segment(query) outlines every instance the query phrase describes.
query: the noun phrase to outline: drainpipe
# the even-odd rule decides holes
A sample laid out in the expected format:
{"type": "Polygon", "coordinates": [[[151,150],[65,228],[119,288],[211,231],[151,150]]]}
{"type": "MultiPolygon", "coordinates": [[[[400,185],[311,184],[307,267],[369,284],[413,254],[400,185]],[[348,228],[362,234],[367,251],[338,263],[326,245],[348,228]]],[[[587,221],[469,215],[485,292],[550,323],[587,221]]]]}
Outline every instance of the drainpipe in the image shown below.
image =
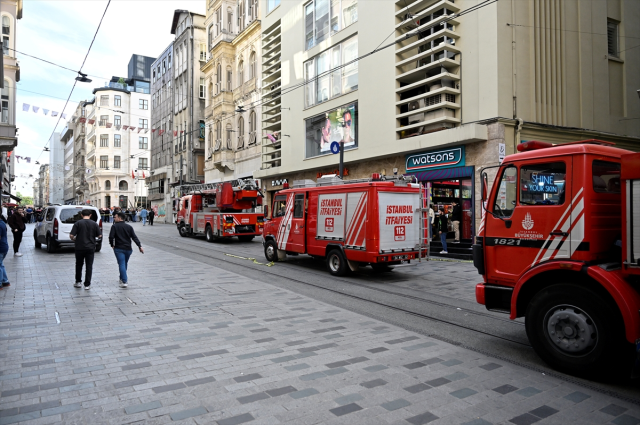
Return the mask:
{"type": "Polygon", "coordinates": [[[194,86],[194,69],[195,65],[194,42],[194,24],[193,16],[190,11],[189,13],[191,20],[191,35],[190,39],[191,47],[190,52],[192,53],[191,58],[191,84],[189,92],[190,94],[190,100],[191,104],[190,109],[190,120],[189,143],[189,152],[190,160],[188,168],[189,172],[189,178],[195,181],[194,163],[193,142],[193,137],[194,123],[193,118],[194,98],[194,94],[193,90],[194,86]]]}

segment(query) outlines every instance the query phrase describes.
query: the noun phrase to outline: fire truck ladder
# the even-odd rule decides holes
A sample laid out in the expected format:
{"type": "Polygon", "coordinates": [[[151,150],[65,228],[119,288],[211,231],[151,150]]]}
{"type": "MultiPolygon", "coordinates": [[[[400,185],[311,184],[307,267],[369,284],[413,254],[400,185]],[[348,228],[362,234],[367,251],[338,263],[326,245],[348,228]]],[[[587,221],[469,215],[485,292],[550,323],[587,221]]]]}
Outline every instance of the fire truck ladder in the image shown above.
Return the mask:
{"type": "Polygon", "coordinates": [[[419,257],[418,261],[421,262],[423,258],[423,253],[427,254],[424,257],[427,262],[430,254],[429,219],[429,203],[428,186],[420,184],[420,203],[421,207],[419,211],[421,216],[419,222],[419,257]]]}
{"type": "Polygon", "coordinates": [[[216,190],[220,183],[205,183],[203,184],[195,184],[178,186],[177,188],[182,195],[190,193],[195,193],[202,192],[206,190],[216,190]]]}

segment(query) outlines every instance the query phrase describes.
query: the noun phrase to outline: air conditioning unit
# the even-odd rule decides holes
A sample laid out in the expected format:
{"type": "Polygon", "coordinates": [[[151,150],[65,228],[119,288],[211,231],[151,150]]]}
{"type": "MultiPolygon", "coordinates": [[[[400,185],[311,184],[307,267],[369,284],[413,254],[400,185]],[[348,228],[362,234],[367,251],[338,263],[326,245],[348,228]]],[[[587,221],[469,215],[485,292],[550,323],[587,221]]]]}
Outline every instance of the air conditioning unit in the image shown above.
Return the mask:
{"type": "Polygon", "coordinates": [[[403,19],[403,28],[407,30],[411,30],[416,29],[420,25],[420,21],[413,18],[416,16],[410,13],[406,13],[403,19]]]}
{"type": "MultiPolygon", "coordinates": [[[[420,99],[410,102],[408,105],[408,112],[416,111],[425,107],[426,105],[425,99],[420,99]]],[[[413,114],[408,116],[409,125],[425,121],[425,112],[418,112],[420,113],[413,114]]]]}

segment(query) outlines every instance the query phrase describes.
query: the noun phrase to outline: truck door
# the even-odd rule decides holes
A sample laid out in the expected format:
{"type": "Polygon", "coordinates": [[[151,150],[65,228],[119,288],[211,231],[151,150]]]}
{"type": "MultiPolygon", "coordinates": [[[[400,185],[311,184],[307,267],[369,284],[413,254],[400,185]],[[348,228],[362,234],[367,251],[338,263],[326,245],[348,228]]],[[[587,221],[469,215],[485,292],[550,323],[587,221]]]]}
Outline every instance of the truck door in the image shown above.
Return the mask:
{"type": "Polygon", "coordinates": [[[306,252],[305,240],[306,230],[306,213],[305,208],[306,202],[305,193],[295,193],[294,198],[293,213],[291,221],[291,228],[289,238],[289,243],[287,246],[287,251],[302,253],[306,252]]]}
{"type": "Polygon", "coordinates": [[[542,262],[570,257],[570,240],[571,226],[573,218],[571,202],[572,193],[569,178],[572,166],[571,157],[533,160],[502,168],[492,201],[487,207],[488,213],[486,219],[484,244],[486,245],[488,276],[489,281],[516,282],[522,274],[532,267],[542,262]]]}
{"type": "Polygon", "coordinates": [[[275,235],[276,242],[279,250],[286,250],[287,246],[287,242],[290,226],[290,219],[288,224],[286,219],[291,216],[293,207],[293,195],[280,194],[282,195],[276,195],[274,199],[272,211],[272,222],[269,227],[273,226],[272,228],[275,235]],[[287,201],[291,200],[291,204],[292,205],[287,201]]]}

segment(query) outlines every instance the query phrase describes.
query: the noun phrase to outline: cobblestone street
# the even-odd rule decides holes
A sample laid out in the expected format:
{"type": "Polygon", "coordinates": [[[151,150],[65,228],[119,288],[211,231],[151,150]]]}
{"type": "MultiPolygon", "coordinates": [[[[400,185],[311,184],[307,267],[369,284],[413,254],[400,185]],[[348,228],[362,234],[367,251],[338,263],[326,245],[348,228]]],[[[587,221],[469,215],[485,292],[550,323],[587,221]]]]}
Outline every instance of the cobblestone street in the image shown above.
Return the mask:
{"type": "Polygon", "coordinates": [[[144,233],[140,232],[145,254],[135,251],[129,264],[129,289],[119,289],[116,260],[107,244],[95,258],[92,290],[74,289],[74,257],[71,248],[54,254],[34,249],[29,226],[23,242],[22,259],[9,254],[5,262],[12,286],[0,291],[0,386],[0,424],[22,423],[35,424],[61,423],[72,424],[178,423],[191,424],[416,424],[603,424],[630,425],[640,423],[640,406],[631,398],[625,400],[556,376],[551,376],[438,340],[307,297],[212,265],[179,256],[145,243],[144,233]]]}

